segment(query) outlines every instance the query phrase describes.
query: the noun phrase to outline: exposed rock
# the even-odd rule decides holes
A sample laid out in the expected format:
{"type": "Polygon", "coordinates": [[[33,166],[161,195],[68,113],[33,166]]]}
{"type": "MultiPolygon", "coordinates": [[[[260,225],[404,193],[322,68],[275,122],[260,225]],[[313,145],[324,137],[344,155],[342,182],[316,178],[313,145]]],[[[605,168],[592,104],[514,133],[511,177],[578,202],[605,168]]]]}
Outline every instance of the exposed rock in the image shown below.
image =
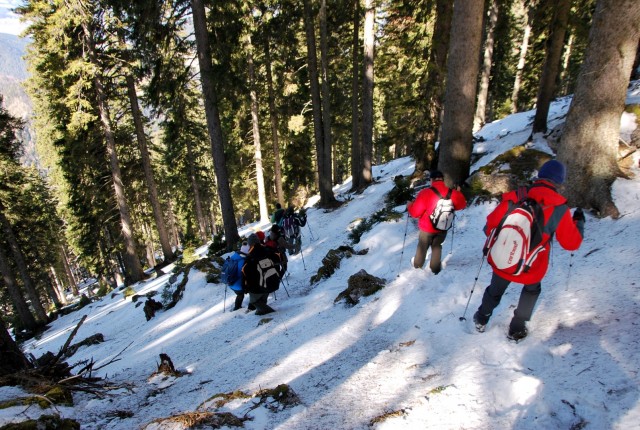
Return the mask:
{"type": "Polygon", "coordinates": [[[146,320],[148,321],[155,316],[156,311],[160,311],[163,307],[161,303],[149,297],[145,303],[145,304],[143,309],[145,314],[146,320]]]}
{"type": "Polygon", "coordinates": [[[360,298],[368,296],[373,294],[386,286],[386,279],[379,278],[369,274],[363,269],[350,277],[348,281],[348,288],[339,294],[333,302],[336,303],[344,299],[348,306],[353,306],[359,303],[360,298]]]}
{"type": "Polygon", "coordinates": [[[322,261],[323,265],[318,270],[317,274],[311,277],[311,284],[318,282],[323,279],[329,278],[340,266],[340,263],[343,258],[349,258],[354,255],[364,255],[368,253],[368,249],[356,251],[350,246],[341,246],[336,249],[330,250],[322,261]]]}

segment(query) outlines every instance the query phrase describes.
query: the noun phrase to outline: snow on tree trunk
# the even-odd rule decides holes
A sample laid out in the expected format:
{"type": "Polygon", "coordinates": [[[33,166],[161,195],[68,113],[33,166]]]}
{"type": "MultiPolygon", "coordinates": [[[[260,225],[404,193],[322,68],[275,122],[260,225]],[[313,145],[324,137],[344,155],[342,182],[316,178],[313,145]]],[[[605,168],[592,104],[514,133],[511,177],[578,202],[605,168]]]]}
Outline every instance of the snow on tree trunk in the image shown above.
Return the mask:
{"type": "Polygon", "coordinates": [[[594,209],[602,216],[610,216],[617,218],[620,214],[611,197],[611,185],[621,174],[617,161],[617,152],[620,128],[620,118],[625,106],[626,92],[640,34],[640,4],[635,0],[598,0],[594,14],[587,49],[580,72],[575,93],[567,118],[557,157],[567,165],[567,182],[566,189],[570,205],[594,209]]]}

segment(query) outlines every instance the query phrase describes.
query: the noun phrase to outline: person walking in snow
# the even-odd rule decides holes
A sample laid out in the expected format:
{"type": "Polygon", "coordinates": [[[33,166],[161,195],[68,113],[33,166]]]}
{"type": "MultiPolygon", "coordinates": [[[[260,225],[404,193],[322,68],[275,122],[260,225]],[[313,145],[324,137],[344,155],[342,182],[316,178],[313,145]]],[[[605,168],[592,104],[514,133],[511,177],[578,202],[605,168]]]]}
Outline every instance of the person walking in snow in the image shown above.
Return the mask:
{"type": "Polygon", "coordinates": [[[229,287],[236,295],[235,303],[232,312],[242,308],[242,303],[244,299],[243,283],[244,283],[242,270],[244,266],[246,258],[248,254],[250,249],[247,241],[244,241],[239,252],[234,252],[230,258],[238,261],[237,268],[238,272],[237,279],[233,284],[229,285],[229,287]]]}
{"type": "Polygon", "coordinates": [[[271,228],[268,235],[264,241],[264,245],[280,254],[282,270],[283,274],[287,272],[288,262],[287,251],[293,251],[295,248],[295,246],[286,240],[282,233],[282,228],[275,224],[271,228]]]}
{"type": "Polygon", "coordinates": [[[285,212],[285,211],[280,204],[281,203],[276,203],[275,207],[277,207],[275,211],[272,215],[270,219],[271,223],[274,224],[279,224],[285,212]]]}
{"type": "Polygon", "coordinates": [[[572,216],[565,199],[556,189],[565,181],[566,173],[565,166],[557,160],[549,160],[541,167],[536,180],[528,189],[510,192],[503,194],[501,203],[488,215],[484,231],[488,237],[503,221],[507,213],[514,204],[530,199],[534,200],[542,209],[543,216],[541,244],[543,248],[531,263],[529,268],[518,274],[511,274],[499,269],[492,263],[493,273],[490,284],[485,290],[481,304],[473,318],[477,331],[484,332],[485,328],[508,286],[513,281],[524,285],[508,331],[508,339],[518,341],[526,337],[528,333],[526,322],[530,320],[536,303],[541,291],[541,281],[547,272],[551,245],[554,234],[562,248],[569,251],[577,250],[582,243],[585,218],[582,210],[578,207],[572,216]]]}
{"type": "Polygon", "coordinates": [[[431,182],[431,186],[421,191],[417,196],[414,202],[410,202],[407,206],[408,212],[412,217],[419,219],[418,226],[420,231],[415,255],[411,260],[414,268],[421,269],[425,262],[427,251],[431,247],[430,270],[437,275],[441,270],[441,261],[442,245],[447,235],[447,229],[441,229],[437,228],[432,219],[433,212],[439,204],[440,200],[447,199],[453,210],[458,211],[466,208],[466,200],[464,196],[460,191],[460,187],[456,186],[452,190],[445,185],[443,173],[439,171],[434,171],[430,173],[431,182]]]}
{"type": "Polygon", "coordinates": [[[258,236],[255,233],[250,235],[247,239],[249,250],[243,270],[244,291],[249,293],[250,299],[249,310],[256,309],[256,315],[263,315],[276,311],[267,304],[268,296],[270,292],[266,285],[267,283],[266,277],[273,273],[272,267],[276,271],[277,279],[275,279],[275,285],[274,292],[280,282],[280,278],[281,274],[278,269],[279,258],[276,253],[272,251],[260,243],[258,236]],[[273,263],[271,268],[264,269],[260,263],[268,258],[273,263]]]}

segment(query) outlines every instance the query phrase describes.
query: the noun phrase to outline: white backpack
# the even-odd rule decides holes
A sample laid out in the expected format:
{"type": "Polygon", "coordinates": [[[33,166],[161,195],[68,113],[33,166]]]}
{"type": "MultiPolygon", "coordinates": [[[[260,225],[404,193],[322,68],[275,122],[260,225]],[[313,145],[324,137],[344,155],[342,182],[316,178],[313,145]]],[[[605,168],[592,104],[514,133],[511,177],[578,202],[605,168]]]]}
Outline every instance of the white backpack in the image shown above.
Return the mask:
{"type": "Polygon", "coordinates": [[[451,197],[453,189],[449,189],[447,195],[443,196],[435,187],[431,187],[431,189],[439,198],[439,199],[430,217],[432,225],[436,230],[447,231],[452,228],[455,216],[455,209],[451,197]]]}

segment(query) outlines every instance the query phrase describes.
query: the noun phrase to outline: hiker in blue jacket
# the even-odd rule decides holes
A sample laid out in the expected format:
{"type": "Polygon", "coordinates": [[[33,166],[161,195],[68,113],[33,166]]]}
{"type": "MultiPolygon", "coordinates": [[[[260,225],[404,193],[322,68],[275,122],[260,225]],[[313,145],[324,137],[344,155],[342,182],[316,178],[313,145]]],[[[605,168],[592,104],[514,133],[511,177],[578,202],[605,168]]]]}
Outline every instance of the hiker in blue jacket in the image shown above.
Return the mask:
{"type": "Polygon", "coordinates": [[[242,270],[244,266],[247,254],[249,253],[249,247],[248,242],[244,241],[241,248],[239,252],[235,252],[229,257],[233,260],[238,260],[237,271],[238,269],[238,274],[236,282],[228,287],[236,293],[235,305],[232,311],[235,311],[242,308],[242,303],[244,298],[243,285],[243,274],[242,270]]]}

